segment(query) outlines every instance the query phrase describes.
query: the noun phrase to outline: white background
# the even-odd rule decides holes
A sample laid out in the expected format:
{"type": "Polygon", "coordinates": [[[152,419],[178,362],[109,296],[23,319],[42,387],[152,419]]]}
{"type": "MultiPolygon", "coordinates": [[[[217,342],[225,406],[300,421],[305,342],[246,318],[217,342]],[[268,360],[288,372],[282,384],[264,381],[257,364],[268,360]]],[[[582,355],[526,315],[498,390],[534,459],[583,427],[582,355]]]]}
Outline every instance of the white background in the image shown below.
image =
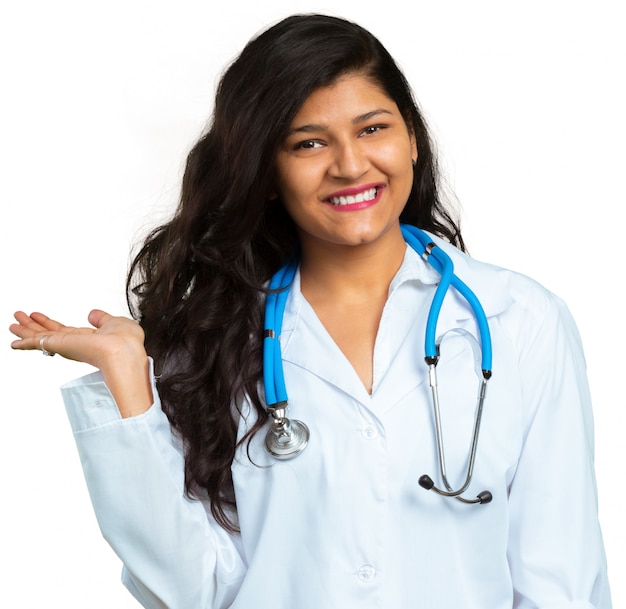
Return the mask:
{"type": "MultiPolygon", "coordinates": [[[[255,32],[291,12],[329,12],[350,18],[372,30],[400,62],[412,83],[438,141],[445,173],[462,206],[464,233],[471,252],[477,258],[525,272],[565,298],[576,318],[585,343],[596,418],[596,459],[600,506],[615,607],[626,607],[626,533],[622,487],[626,476],[624,375],[625,315],[623,292],[625,121],[625,25],[618,1],[528,0],[521,2],[456,0],[370,3],[355,0],[238,2],[127,0],[102,2],[33,0],[13,3],[0,14],[1,99],[0,128],[2,290],[0,318],[7,328],[15,309],[40,310],[71,325],[83,325],[88,311],[96,306],[117,314],[126,314],[123,285],[131,246],[175,205],[183,158],[210,114],[215,83],[223,67],[255,32]]],[[[61,383],[90,370],[82,365],[9,350],[10,335],[6,329],[0,354],[5,392],[2,404],[0,553],[3,562],[0,605],[27,608],[59,604],[68,608],[129,608],[137,606],[119,583],[120,563],[100,536],[90,506],[58,389],[61,383]]]]}

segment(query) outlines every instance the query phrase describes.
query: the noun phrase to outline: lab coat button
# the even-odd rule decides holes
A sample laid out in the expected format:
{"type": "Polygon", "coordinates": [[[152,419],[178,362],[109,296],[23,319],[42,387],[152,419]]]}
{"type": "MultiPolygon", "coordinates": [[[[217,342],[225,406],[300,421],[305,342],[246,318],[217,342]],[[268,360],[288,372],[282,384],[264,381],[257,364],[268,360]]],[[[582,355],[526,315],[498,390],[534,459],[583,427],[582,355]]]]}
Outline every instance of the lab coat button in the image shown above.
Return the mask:
{"type": "Polygon", "coordinates": [[[361,435],[362,433],[363,438],[370,440],[375,439],[378,435],[378,431],[374,425],[369,425],[369,424],[364,426],[361,430],[361,435]]]}
{"type": "Polygon", "coordinates": [[[359,568],[357,575],[358,578],[361,582],[368,583],[372,581],[375,578],[376,572],[375,568],[372,565],[366,564],[359,568]]]}

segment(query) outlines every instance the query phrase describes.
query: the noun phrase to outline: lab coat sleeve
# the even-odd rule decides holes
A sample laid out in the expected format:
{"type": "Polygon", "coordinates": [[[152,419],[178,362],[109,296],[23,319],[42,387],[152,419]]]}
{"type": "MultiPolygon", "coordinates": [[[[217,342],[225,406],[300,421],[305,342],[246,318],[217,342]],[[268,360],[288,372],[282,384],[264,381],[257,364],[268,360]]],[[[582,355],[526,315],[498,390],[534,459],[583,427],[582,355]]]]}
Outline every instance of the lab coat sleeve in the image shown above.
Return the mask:
{"type": "Polygon", "coordinates": [[[519,340],[524,343],[520,353],[521,388],[524,411],[524,426],[521,455],[510,490],[510,526],[509,559],[516,599],[515,609],[609,609],[611,605],[603,545],[597,514],[597,499],[593,457],[593,425],[590,396],[582,347],[576,326],[564,303],[552,295],[544,295],[541,320],[537,317],[532,328],[521,329],[519,340]]]}
{"type": "Polygon", "coordinates": [[[115,402],[98,372],[63,386],[62,392],[78,449],[91,499],[102,534],[125,565],[122,578],[127,588],[144,607],[151,609],[221,609],[230,606],[239,589],[245,570],[237,537],[229,534],[214,521],[204,502],[187,498],[184,493],[183,456],[161,407],[153,378],[154,404],[146,413],[122,420],[115,402]]]}

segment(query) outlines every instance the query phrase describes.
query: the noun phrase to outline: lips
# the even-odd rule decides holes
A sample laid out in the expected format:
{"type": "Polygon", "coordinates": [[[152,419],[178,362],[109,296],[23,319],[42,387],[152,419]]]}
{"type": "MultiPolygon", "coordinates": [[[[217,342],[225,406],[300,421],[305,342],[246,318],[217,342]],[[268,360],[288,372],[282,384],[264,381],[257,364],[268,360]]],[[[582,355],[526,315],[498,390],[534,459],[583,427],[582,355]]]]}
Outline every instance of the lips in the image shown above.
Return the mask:
{"type": "Polygon", "coordinates": [[[351,205],[357,203],[361,203],[365,201],[371,201],[376,198],[377,189],[374,187],[354,195],[345,195],[329,197],[328,201],[334,205],[351,205]]]}
{"type": "Polygon", "coordinates": [[[379,198],[382,189],[382,185],[369,185],[356,188],[347,189],[334,193],[324,201],[334,207],[340,208],[361,209],[369,206],[377,202],[379,198]]]}

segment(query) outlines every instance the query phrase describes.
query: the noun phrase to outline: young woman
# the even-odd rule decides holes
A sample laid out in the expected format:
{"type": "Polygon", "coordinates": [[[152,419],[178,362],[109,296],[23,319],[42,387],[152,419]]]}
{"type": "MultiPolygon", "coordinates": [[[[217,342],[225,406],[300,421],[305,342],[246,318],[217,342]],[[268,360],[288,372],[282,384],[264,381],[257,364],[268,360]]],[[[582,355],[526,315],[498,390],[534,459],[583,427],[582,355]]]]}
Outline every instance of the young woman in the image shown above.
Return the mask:
{"type": "Polygon", "coordinates": [[[92,310],[88,318],[93,328],[70,328],[39,313],[16,313],[14,349],[36,349],[93,364],[101,370],[62,388],[102,533],[124,563],[124,583],[143,606],[153,608],[281,608],[380,607],[608,609],[610,601],[595,495],[591,409],[579,336],[564,303],[532,280],[466,257],[458,225],[438,197],[436,169],[427,130],[404,76],[378,40],[356,24],[325,15],[290,16],[252,40],[220,80],[211,127],[189,154],[179,208],[171,221],[152,232],[132,265],[127,289],[135,321],[92,310]],[[463,284],[450,278],[448,258],[463,284]],[[472,432],[483,411],[481,434],[472,432]],[[465,293],[467,284],[482,306],[465,293]]]}

